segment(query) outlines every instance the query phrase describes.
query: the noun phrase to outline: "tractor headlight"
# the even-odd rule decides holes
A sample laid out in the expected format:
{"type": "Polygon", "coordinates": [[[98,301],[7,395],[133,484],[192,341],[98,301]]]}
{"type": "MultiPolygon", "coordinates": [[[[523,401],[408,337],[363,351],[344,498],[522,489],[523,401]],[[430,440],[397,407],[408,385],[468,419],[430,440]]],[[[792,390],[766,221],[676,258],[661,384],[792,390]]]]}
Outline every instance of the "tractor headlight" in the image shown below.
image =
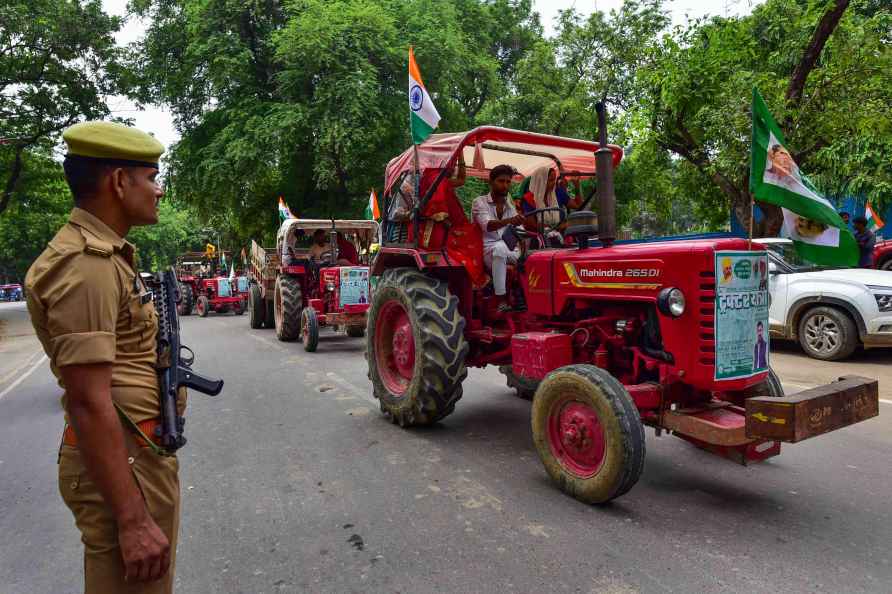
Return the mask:
{"type": "Polygon", "coordinates": [[[334,284],[329,282],[329,283],[326,284],[326,290],[329,291],[334,291],[335,289],[335,288],[334,284]]]}
{"type": "Polygon", "coordinates": [[[662,289],[658,296],[657,304],[659,309],[663,314],[670,315],[674,317],[679,317],[684,313],[686,304],[685,298],[683,292],[677,288],[671,287],[662,289]]]}

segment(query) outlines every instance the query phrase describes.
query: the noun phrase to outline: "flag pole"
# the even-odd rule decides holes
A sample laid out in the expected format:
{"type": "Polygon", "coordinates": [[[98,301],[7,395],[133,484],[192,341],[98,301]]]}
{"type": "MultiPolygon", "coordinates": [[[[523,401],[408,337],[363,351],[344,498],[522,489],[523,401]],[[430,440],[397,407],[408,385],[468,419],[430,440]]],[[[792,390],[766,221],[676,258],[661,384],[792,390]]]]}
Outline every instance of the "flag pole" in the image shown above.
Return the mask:
{"type": "Polygon", "coordinates": [[[751,193],[750,206],[749,233],[748,234],[748,251],[752,250],[752,245],[754,222],[754,197],[751,193]]]}

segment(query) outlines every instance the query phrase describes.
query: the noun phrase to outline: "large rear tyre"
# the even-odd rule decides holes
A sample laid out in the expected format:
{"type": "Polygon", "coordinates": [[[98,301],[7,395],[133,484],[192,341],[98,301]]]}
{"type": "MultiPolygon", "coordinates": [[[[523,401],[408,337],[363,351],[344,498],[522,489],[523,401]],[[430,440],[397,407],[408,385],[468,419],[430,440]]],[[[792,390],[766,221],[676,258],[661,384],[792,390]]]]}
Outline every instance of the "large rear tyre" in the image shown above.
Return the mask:
{"type": "Polygon", "coordinates": [[[465,322],[458,310],[458,299],[449,292],[447,283],[410,268],[398,268],[385,271],[377,287],[369,310],[366,355],[374,395],[379,401],[382,412],[394,422],[404,427],[431,424],[453,412],[456,403],[462,396],[461,384],[467,374],[465,359],[469,348],[463,334],[465,322]]]}
{"type": "Polygon", "coordinates": [[[303,309],[302,313],[301,330],[301,338],[306,352],[316,352],[319,340],[319,325],[316,312],[311,306],[303,309]]]}
{"type": "Polygon", "coordinates": [[[203,296],[199,296],[196,305],[196,312],[199,316],[203,318],[208,316],[209,310],[209,302],[207,296],[201,295],[203,296]]]}
{"type": "Polygon", "coordinates": [[[504,365],[499,367],[499,371],[506,376],[507,387],[516,389],[516,396],[522,399],[531,401],[540,383],[539,381],[526,378],[514,374],[513,369],[511,365],[504,365]]]}
{"type": "Polygon", "coordinates": [[[607,372],[593,365],[580,364],[562,367],[550,373],[540,385],[533,400],[531,425],[534,443],[547,472],[563,491],[586,503],[604,503],[624,494],[636,484],[643,469],[645,457],[645,440],[643,426],[633,400],[620,382],[607,372]]]}
{"type": "Polygon", "coordinates": [[[252,284],[249,289],[248,305],[249,313],[249,324],[252,329],[259,329],[263,327],[266,310],[266,306],[262,297],[260,288],[257,284],[252,284]]]}
{"type": "Polygon", "coordinates": [[[264,327],[268,329],[275,329],[275,303],[274,299],[269,299],[267,298],[263,300],[265,312],[264,319],[264,327]]]}
{"type": "Polygon", "coordinates": [[[357,338],[365,336],[365,326],[359,325],[354,325],[352,326],[347,326],[346,331],[347,336],[357,338]]]}
{"type": "Polygon", "coordinates": [[[177,306],[178,314],[181,316],[189,316],[192,312],[194,301],[194,296],[190,285],[183,283],[179,283],[180,300],[177,306]]]}
{"type": "Polygon", "coordinates": [[[798,338],[801,346],[807,355],[816,359],[828,361],[835,361],[844,359],[850,356],[858,346],[859,340],[858,331],[852,318],[841,310],[825,306],[816,306],[805,312],[800,321],[798,331],[798,338]]]}
{"type": "Polygon", "coordinates": [[[286,276],[277,276],[275,290],[275,305],[274,318],[277,338],[281,341],[292,341],[298,338],[300,334],[301,313],[303,308],[301,286],[297,280],[286,276]]]}

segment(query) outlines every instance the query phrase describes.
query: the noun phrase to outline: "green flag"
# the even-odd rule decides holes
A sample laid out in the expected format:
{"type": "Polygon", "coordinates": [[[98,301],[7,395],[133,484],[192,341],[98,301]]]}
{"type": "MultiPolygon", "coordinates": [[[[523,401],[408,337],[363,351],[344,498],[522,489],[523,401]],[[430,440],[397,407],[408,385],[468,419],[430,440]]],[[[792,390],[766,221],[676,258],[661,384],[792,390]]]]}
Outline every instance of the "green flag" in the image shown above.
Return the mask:
{"type": "Polygon", "coordinates": [[[821,195],[806,176],[802,175],[787,148],[782,132],[772,116],[758,90],[753,88],[751,165],[749,187],[757,200],[779,206],[783,209],[785,234],[791,238],[798,253],[804,258],[816,264],[851,266],[857,265],[859,258],[858,246],[853,235],[842,220],[832,203],[821,195]]]}

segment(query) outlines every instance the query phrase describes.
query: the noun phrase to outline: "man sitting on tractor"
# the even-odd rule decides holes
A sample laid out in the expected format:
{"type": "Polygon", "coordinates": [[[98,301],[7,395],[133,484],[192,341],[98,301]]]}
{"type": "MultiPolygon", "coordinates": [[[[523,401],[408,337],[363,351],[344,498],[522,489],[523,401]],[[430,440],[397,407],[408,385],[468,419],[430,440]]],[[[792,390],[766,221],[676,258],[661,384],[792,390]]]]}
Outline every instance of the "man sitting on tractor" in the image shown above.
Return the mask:
{"type": "Polygon", "coordinates": [[[516,263],[519,253],[515,250],[510,249],[502,237],[503,229],[510,225],[522,225],[525,217],[517,213],[511,201],[507,199],[515,169],[508,165],[498,165],[491,170],[489,176],[490,193],[475,199],[472,208],[472,216],[474,221],[481,229],[483,236],[483,249],[484,261],[492,275],[494,293],[499,301],[499,311],[508,310],[506,284],[507,266],[509,262],[516,263]]]}
{"type": "Polygon", "coordinates": [[[312,260],[317,263],[322,261],[322,256],[331,251],[326,231],[322,229],[317,229],[313,234],[313,242],[309,250],[309,255],[312,260]]]}

